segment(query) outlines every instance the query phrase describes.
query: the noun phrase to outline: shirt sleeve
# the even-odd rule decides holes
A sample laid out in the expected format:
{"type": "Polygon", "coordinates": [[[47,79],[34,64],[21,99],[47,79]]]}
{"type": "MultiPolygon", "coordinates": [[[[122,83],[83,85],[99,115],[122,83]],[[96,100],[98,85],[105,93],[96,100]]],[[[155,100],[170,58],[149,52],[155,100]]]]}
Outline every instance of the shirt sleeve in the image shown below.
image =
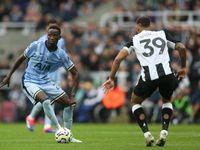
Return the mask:
{"type": "Polygon", "coordinates": [[[34,42],[32,43],[26,48],[24,52],[24,56],[27,58],[30,58],[35,52],[36,46],[34,42]]]}
{"type": "Polygon", "coordinates": [[[174,49],[175,49],[175,45],[177,42],[181,42],[176,40],[170,35],[171,34],[165,31],[164,32],[166,36],[167,42],[168,47],[174,49]]]}
{"type": "Polygon", "coordinates": [[[128,51],[128,55],[129,54],[133,53],[131,52],[134,51],[133,44],[133,40],[132,39],[124,45],[123,49],[127,50],[128,51]]]}
{"type": "Polygon", "coordinates": [[[61,55],[63,56],[61,56],[63,64],[63,67],[68,70],[71,70],[69,69],[73,68],[74,64],[73,63],[65,52],[65,51],[62,50],[61,55]]]}

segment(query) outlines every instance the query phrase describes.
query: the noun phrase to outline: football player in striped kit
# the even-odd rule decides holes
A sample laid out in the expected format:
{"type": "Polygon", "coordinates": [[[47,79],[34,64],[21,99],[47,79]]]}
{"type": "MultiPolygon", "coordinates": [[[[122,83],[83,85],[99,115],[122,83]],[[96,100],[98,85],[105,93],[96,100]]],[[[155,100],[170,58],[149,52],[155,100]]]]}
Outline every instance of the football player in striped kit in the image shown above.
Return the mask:
{"type": "Polygon", "coordinates": [[[151,25],[150,18],[146,16],[140,16],[136,22],[136,26],[138,34],[133,37],[121,50],[114,60],[109,79],[102,85],[104,92],[106,93],[113,89],[114,85],[114,81],[115,75],[117,71],[122,60],[126,59],[126,56],[130,54],[134,51],[140,63],[141,67],[141,73],[137,83],[131,97],[132,111],[135,117],[138,124],[143,131],[146,142],[147,147],[153,146],[154,138],[148,128],[144,111],[141,105],[142,102],[147,98],[158,88],[163,101],[162,112],[162,129],[159,137],[155,144],[158,146],[164,146],[168,133],[168,129],[173,109],[171,101],[171,97],[173,92],[174,86],[175,77],[178,76],[178,80],[187,76],[186,67],[186,49],[184,45],[174,39],[170,34],[163,31],[164,30],[156,31],[151,31],[152,27],[151,25]],[[178,50],[181,60],[181,67],[175,75],[170,65],[170,60],[168,52],[168,47],[173,49],[178,50]]]}

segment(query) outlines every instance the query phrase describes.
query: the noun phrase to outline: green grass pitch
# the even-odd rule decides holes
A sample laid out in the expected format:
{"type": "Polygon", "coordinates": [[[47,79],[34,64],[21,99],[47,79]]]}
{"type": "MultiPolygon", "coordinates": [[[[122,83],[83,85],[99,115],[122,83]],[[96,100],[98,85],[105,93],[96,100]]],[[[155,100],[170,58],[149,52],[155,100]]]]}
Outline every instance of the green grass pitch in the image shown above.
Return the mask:
{"type": "MultiPolygon", "coordinates": [[[[153,147],[145,147],[145,141],[141,130],[137,124],[78,124],[74,123],[72,130],[74,137],[83,141],[83,143],[77,143],[61,144],[56,142],[52,133],[42,134],[43,124],[35,124],[35,131],[31,132],[27,129],[25,123],[0,123],[0,150],[60,150],[64,149],[69,150],[135,150],[152,149],[175,150],[200,150],[200,124],[184,125],[170,125],[169,130],[169,134],[166,143],[164,147],[159,147],[155,146],[155,142],[153,147]]],[[[161,124],[149,124],[149,128],[155,139],[157,139],[159,135],[161,128],[161,124]]]]}

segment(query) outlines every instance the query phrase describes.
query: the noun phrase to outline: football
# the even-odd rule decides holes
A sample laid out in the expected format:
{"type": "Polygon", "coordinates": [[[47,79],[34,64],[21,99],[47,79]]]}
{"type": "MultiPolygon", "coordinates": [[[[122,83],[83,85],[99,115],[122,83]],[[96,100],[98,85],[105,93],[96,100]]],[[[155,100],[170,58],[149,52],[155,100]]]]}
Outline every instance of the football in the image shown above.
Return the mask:
{"type": "Polygon", "coordinates": [[[67,128],[62,128],[58,130],[57,130],[55,134],[55,140],[59,143],[70,143],[72,139],[73,135],[72,137],[72,132],[67,128]]]}

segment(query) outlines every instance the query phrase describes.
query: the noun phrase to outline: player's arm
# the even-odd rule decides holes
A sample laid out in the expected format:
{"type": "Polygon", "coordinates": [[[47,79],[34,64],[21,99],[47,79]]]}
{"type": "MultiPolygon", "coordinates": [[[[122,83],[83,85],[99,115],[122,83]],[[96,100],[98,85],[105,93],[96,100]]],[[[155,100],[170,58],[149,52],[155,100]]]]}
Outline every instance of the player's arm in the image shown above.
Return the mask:
{"type": "Polygon", "coordinates": [[[78,88],[79,81],[80,77],[80,75],[76,68],[75,67],[74,65],[69,71],[73,76],[73,86],[71,94],[71,97],[75,97],[76,92],[78,88]]]}
{"type": "Polygon", "coordinates": [[[179,42],[178,41],[175,45],[175,50],[178,50],[179,52],[179,53],[181,60],[181,68],[185,68],[186,66],[186,49],[184,45],[179,42]]]}
{"type": "Polygon", "coordinates": [[[120,50],[120,51],[114,60],[111,70],[111,73],[109,79],[102,85],[104,93],[108,93],[110,91],[108,90],[113,90],[114,86],[114,81],[115,75],[120,65],[121,61],[125,59],[125,58],[128,54],[128,52],[125,48],[124,50],[125,46],[124,48],[120,50]]]}
{"type": "Polygon", "coordinates": [[[181,60],[181,68],[185,68],[186,66],[186,50],[185,46],[178,41],[173,38],[168,32],[165,32],[166,38],[168,41],[168,47],[169,47],[171,48],[179,51],[179,53],[181,60]]]}
{"type": "Polygon", "coordinates": [[[111,70],[111,73],[109,78],[112,80],[114,80],[115,76],[116,73],[118,69],[120,64],[126,57],[128,55],[133,51],[133,42],[131,39],[130,41],[125,44],[125,45],[120,51],[114,60],[111,70]]]}
{"type": "Polygon", "coordinates": [[[181,69],[177,71],[176,76],[175,74],[176,78],[178,75],[178,80],[181,78],[185,78],[187,76],[186,65],[186,50],[185,46],[178,41],[174,40],[173,38],[169,33],[165,32],[166,37],[168,41],[168,47],[172,48],[179,51],[179,53],[181,60],[181,69]]]}
{"type": "Polygon", "coordinates": [[[26,58],[23,53],[16,61],[12,67],[11,67],[10,71],[4,79],[0,84],[0,88],[6,84],[8,84],[8,86],[9,88],[10,78],[12,75],[16,70],[22,63],[26,58]]]}
{"type": "Polygon", "coordinates": [[[71,93],[71,95],[69,103],[70,108],[72,111],[72,106],[76,106],[77,105],[75,96],[76,94],[76,90],[77,92],[80,76],[80,75],[76,68],[75,67],[74,65],[73,67],[69,69],[69,71],[73,76],[74,80],[73,81],[73,85],[71,93]]]}
{"type": "Polygon", "coordinates": [[[108,93],[110,91],[108,90],[113,90],[114,86],[114,81],[115,75],[120,65],[120,64],[126,57],[128,55],[133,51],[133,42],[131,39],[120,51],[114,60],[111,70],[111,73],[109,79],[102,85],[104,93],[108,93]]]}
{"type": "Polygon", "coordinates": [[[113,80],[114,80],[115,76],[116,73],[119,67],[121,62],[125,59],[128,54],[128,51],[125,49],[121,49],[120,51],[114,60],[111,70],[111,73],[109,78],[113,80]]]}

